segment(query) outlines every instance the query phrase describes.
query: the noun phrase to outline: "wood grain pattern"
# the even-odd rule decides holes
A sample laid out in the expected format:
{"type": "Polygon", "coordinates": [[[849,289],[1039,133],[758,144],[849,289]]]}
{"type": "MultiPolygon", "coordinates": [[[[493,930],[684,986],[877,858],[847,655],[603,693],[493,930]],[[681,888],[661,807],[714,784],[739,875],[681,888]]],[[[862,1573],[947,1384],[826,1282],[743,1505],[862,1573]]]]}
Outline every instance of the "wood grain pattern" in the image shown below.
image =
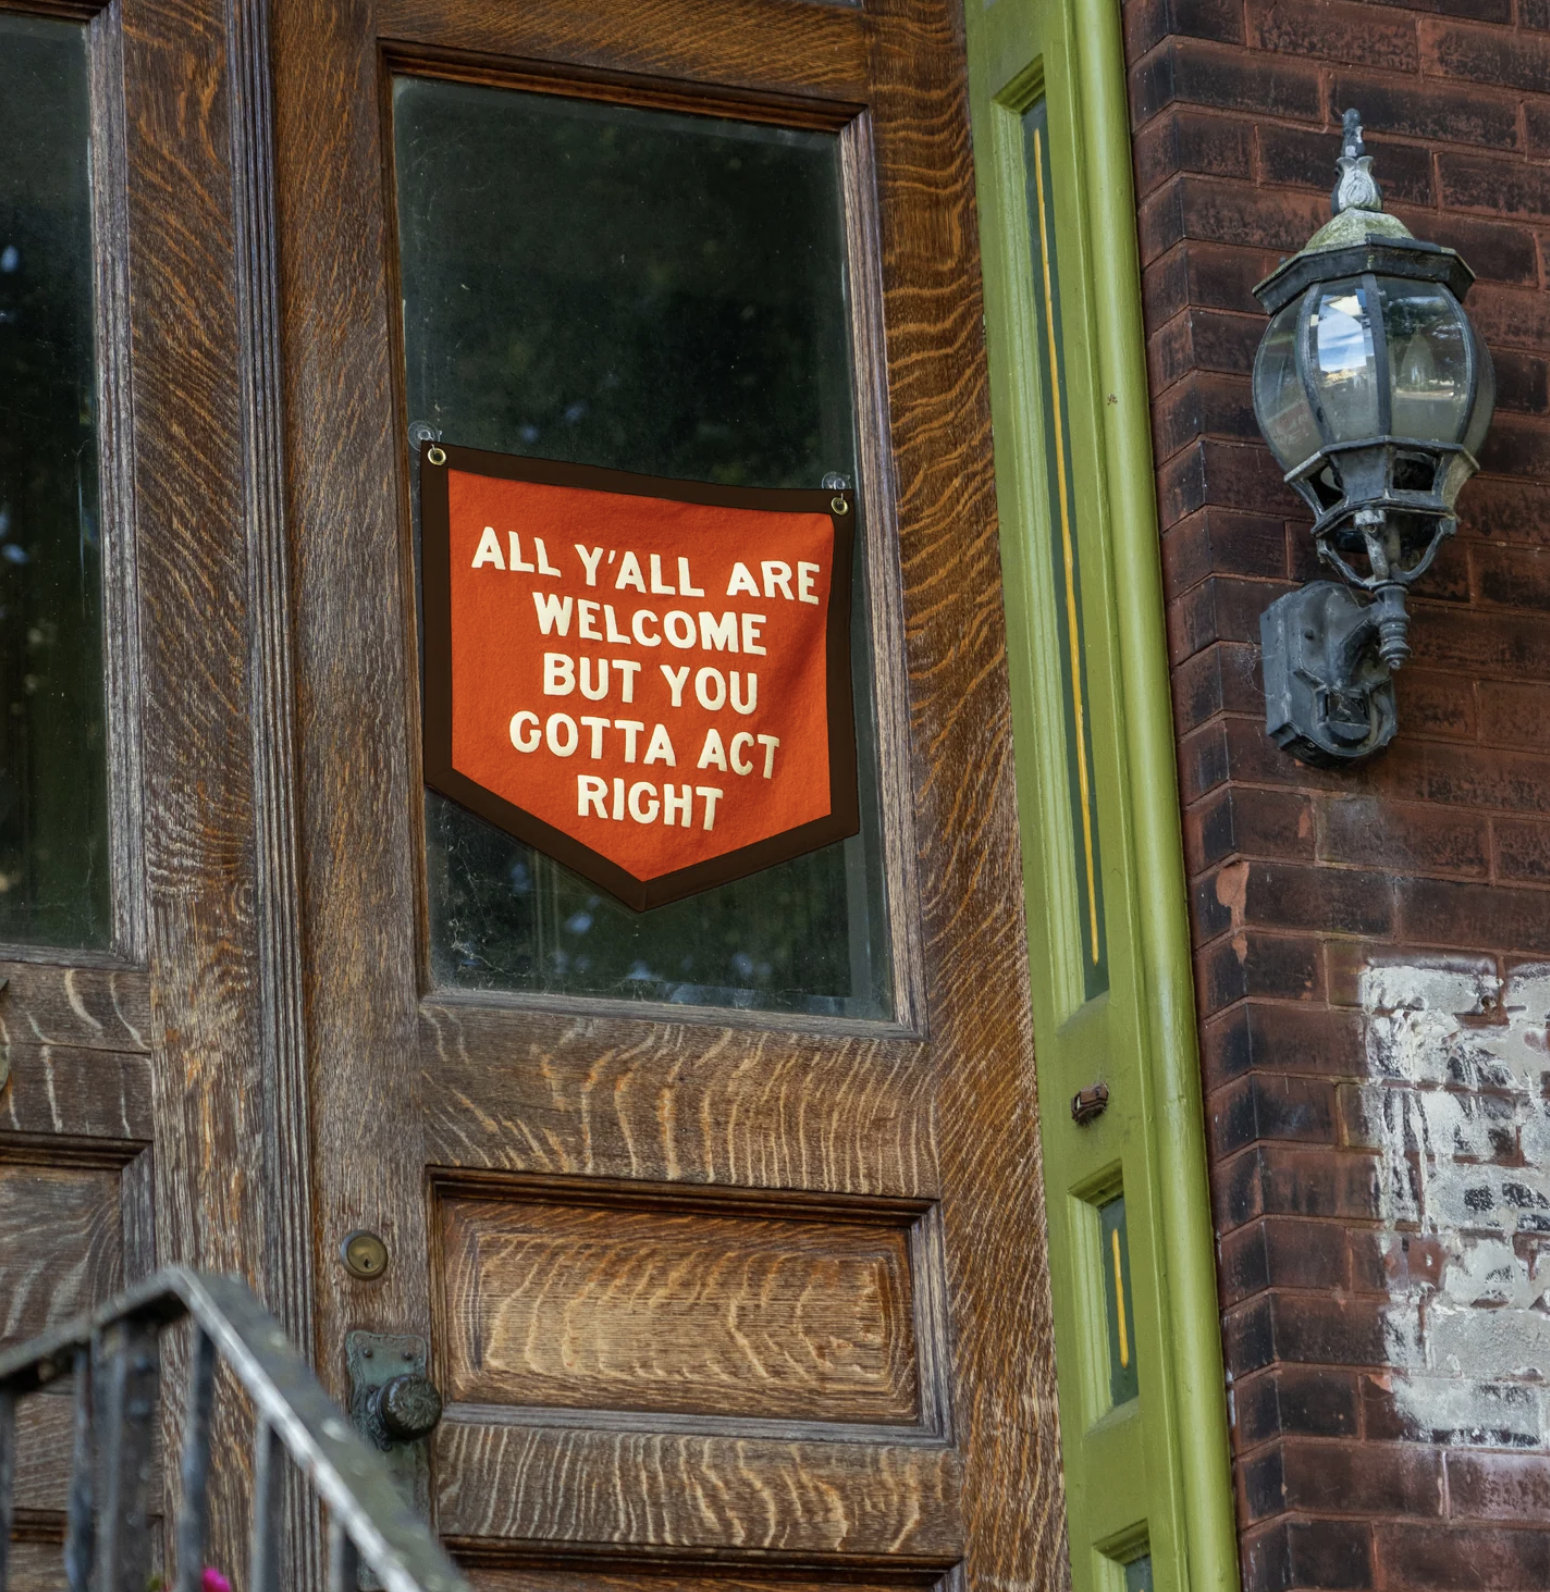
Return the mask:
{"type": "Polygon", "coordinates": [[[62,1538],[60,1542],[27,1540],[13,1543],[8,1568],[8,1592],[62,1592],[66,1585],[62,1556],[62,1538]]]}
{"type": "Polygon", "coordinates": [[[473,1003],[428,1003],[422,1011],[426,1153],[437,1164],[533,1172],[922,1197],[939,1191],[929,1053],[917,1042],[722,1029],[698,1024],[652,1024],[626,1018],[572,1018],[473,1003]]]}
{"type": "Polygon", "coordinates": [[[664,1209],[452,1198],[439,1203],[442,1272],[440,1342],[450,1398],[481,1403],[678,1412],[911,1425],[921,1416],[909,1269],[908,1227],[750,1216],[723,1210],[664,1209]]]}
{"type": "MultiPolygon", "coordinates": [[[[273,343],[259,304],[273,261],[242,232],[253,208],[237,185],[251,179],[261,134],[242,52],[255,41],[246,8],[230,0],[120,0],[106,16],[121,35],[123,235],[110,241],[128,257],[134,429],[132,462],[144,784],[148,959],[155,1036],[155,1242],[160,1258],[242,1275],[290,1318],[312,1262],[309,1231],[294,1245],[296,1191],[275,1174],[295,1140],[292,1083],[275,1044],[299,1028],[294,946],[285,945],[296,893],[274,817],[272,738],[288,731],[283,693],[276,706],[273,647],[290,593],[271,578],[278,527],[264,511],[279,465],[257,409],[276,400],[260,368],[273,343]]],[[[211,1554],[217,1563],[241,1562],[249,1449],[238,1432],[218,1424],[216,1443],[230,1455],[213,1488],[211,1554]]],[[[186,1367],[181,1338],[165,1345],[165,1437],[175,1440],[186,1367]]]]}
{"type": "Polygon", "coordinates": [[[64,1167],[0,1161],[0,1345],[13,1345],[104,1300],[121,1284],[123,1249],[119,1170],[112,1167],[64,1167]]]}
{"type": "Polygon", "coordinates": [[[650,0],[623,7],[608,0],[530,0],[518,8],[493,0],[383,0],[374,13],[380,36],[399,44],[418,44],[504,62],[561,62],[570,67],[769,92],[784,92],[863,103],[867,88],[868,20],[860,11],[812,5],[795,8],[786,0],[723,0],[711,9],[693,0],[650,0]]]}
{"type": "MultiPolygon", "coordinates": [[[[16,1476],[16,1507],[33,1515],[58,1515],[61,1525],[67,1507],[73,1444],[73,1389],[68,1380],[19,1402],[17,1420],[18,1466],[16,1476]]],[[[162,1465],[162,1450],[159,1442],[153,1446],[153,1464],[159,1472],[162,1465]]]]}
{"type": "Polygon", "coordinates": [[[153,1135],[151,1062],[147,1056],[46,1044],[11,1047],[9,1083],[0,1090],[0,1138],[8,1131],[28,1135],[52,1135],[148,1143],[153,1135]]]}
{"type": "Polygon", "coordinates": [[[153,1040],[149,976],[144,971],[51,965],[20,961],[0,961],[0,976],[8,981],[0,996],[0,1041],[11,1046],[49,1044],[128,1053],[149,1053],[153,1040]]]}
{"type": "Polygon", "coordinates": [[[759,1551],[787,1556],[810,1554],[893,1557],[951,1565],[963,1551],[957,1521],[961,1472],[955,1453],[945,1448],[809,1443],[449,1422],[438,1431],[436,1446],[440,1530],[455,1543],[503,1540],[759,1551]]]}
{"type": "Polygon", "coordinates": [[[876,87],[873,118],[889,340],[889,367],[911,698],[921,910],[928,961],[929,1020],[939,1066],[937,1100],[944,1195],[941,1206],[954,1346],[953,1421],[962,1438],[967,1586],[1065,1585],[1068,1579],[1045,1226],[1005,647],[961,13],[938,0],[873,0],[876,87]]]}
{"type": "MultiPolygon", "coordinates": [[[[310,1009],[321,1242],[358,1223],[384,1231],[394,1256],[387,1278],[367,1287],[326,1270],[319,1327],[327,1366],[347,1325],[431,1332],[424,1188],[458,1171],[665,1183],[690,1188],[888,1195],[934,1205],[911,1244],[912,1287],[954,1352],[920,1377],[942,1440],[856,1441],[850,1425],[825,1443],[746,1413],[761,1385],[738,1390],[731,1413],[629,1408],[612,1416],[457,1406],[436,1439],[440,1524],[466,1552],[765,1555],[771,1574],[800,1584],[817,1558],[843,1579],[950,1571],[979,1586],[1061,1586],[1066,1576],[1034,1089],[962,42],[949,0],[876,0],[863,12],[773,0],[364,0],[274,0],[290,526],[296,543],[310,1009]],[[889,799],[901,865],[890,870],[890,908],[922,1006],[905,1014],[917,1036],[702,1013],[693,1021],[493,999],[417,999],[424,958],[416,647],[391,223],[384,195],[385,62],[407,58],[478,71],[643,79],[725,115],[728,91],[746,91],[764,118],[773,95],[863,108],[844,135],[866,461],[885,486],[867,499],[875,582],[894,583],[882,718],[897,758],[889,799]]],[[[529,1235],[501,1261],[504,1296],[513,1298],[580,1262],[554,1241],[538,1254],[529,1235]]],[[[533,1312],[527,1321],[571,1341],[591,1382],[616,1378],[607,1342],[533,1312]]],[[[510,1360],[552,1389],[574,1370],[546,1340],[510,1360]]],[[[617,1284],[635,1261],[617,1257],[597,1267],[617,1284]]],[[[468,1339],[454,1372],[476,1391],[468,1339]]],[[[683,1353],[682,1380],[706,1374],[683,1353]]]]}
{"type": "MultiPolygon", "coordinates": [[[[828,1592],[837,1582],[821,1572],[760,1574],[757,1566],[713,1568],[694,1561],[671,1560],[638,1568],[600,1564],[591,1567],[540,1565],[506,1568],[469,1567],[468,1576],[476,1592],[667,1592],[668,1587],[674,1592],[828,1592]]],[[[853,1592],[898,1592],[901,1587],[930,1588],[939,1580],[934,1574],[856,1576],[851,1572],[842,1583],[853,1592]]]]}

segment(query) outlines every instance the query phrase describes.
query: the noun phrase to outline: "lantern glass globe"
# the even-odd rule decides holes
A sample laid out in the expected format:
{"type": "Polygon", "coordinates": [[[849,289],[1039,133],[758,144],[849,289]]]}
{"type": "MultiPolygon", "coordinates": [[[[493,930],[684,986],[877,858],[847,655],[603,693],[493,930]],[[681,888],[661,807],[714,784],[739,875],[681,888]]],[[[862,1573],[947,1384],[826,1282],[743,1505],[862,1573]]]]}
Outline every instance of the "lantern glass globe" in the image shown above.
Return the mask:
{"type": "Polygon", "coordinates": [[[1295,470],[1325,445],[1298,364],[1297,336],[1303,301],[1298,297],[1276,314],[1262,339],[1256,358],[1253,382],[1253,407],[1262,431],[1285,472],[1295,470]]]}
{"type": "MultiPolygon", "coordinates": [[[[1259,348],[1254,375],[1254,406],[1264,432],[1284,471],[1295,471],[1321,449],[1391,439],[1431,446],[1464,446],[1474,459],[1494,412],[1494,373],[1489,355],[1453,293],[1441,283],[1366,274],[1314,284],[1276,313],[1259,348]]],[[[1455,492],[1474,467],[1460,464],[1455,492]]]]}

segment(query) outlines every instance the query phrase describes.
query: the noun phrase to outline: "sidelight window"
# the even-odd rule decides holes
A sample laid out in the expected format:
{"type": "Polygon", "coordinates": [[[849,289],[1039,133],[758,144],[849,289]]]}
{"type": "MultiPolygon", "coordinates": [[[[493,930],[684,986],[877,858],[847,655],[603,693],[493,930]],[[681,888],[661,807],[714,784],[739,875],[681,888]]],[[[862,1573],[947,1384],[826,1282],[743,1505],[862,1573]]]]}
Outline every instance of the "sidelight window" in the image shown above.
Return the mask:
{"type": "Polygon", "coordinates": [[[85,31],[75,23],[0,15],[0,276],[0,942],[78,947],[106,946],[111,932],[101,547],[95,376],[94,259],[90,189],[90,119],[85,31]]]}

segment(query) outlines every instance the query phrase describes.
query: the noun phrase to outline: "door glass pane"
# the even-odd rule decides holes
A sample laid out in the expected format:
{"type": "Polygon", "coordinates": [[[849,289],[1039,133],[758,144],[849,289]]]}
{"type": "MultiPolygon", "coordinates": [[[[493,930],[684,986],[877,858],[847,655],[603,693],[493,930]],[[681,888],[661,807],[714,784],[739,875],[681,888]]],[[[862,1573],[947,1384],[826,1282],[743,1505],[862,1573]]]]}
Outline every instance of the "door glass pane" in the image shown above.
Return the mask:
{"type": "Polygon", "coordinates": [[[0,941],[87,947],[106,945],[110,935],[105,708],[102,663],[101,573],[94,360],[94,267],[89,184],[89,113],[84,29],[74,23],[0,16],[0,299],[0,758],[0,941]]]}
{"type": "MultiPolygon", "coordinates": [[[[451,443],[653,475],[758,487],[818,487],[829,474],[856,484],[856,446],[839,142],[834,135],[407,77],[395,82],[394,111],[408,418],[451,443]]],[[[862,816],[860,836],[687,900],[639,914],[434,792],[426,791],[432,967],[439,984],[879,1018],[891,1015],[865,590],[858,561],[853,619],[862,816]]]]}

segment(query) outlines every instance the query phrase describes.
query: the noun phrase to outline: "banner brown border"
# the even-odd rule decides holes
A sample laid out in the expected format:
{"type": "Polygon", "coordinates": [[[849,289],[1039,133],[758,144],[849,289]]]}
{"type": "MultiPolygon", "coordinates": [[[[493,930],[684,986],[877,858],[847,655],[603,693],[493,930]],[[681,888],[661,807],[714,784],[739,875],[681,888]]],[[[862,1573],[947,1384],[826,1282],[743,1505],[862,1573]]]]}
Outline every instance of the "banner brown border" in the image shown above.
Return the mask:
{"type": "Polygon", "coordinates": [[[425,441],[420,448],[421,597],[424,644],[423,758],[425,783],[505,832],[544,853],[640,912],[740,879],[857,833],[860,827],[851,656],[851,595],[855,501],[853,492],[822,489],[754,489],[644,475],[425,441]],[[827,514],[833,527],[834,549],[826,632],[827,711],[829,736],[830,814],[820,819],[706,861],[645,881],[457,771],[452,765],[449,470],[504,479],[764,512],[827,514]],[[432,464],[427,456],[434,447],[444,452],[444,463],[432,464]],[[845,513],[832,510],[836,497],[845,501],[845,513]]]}

